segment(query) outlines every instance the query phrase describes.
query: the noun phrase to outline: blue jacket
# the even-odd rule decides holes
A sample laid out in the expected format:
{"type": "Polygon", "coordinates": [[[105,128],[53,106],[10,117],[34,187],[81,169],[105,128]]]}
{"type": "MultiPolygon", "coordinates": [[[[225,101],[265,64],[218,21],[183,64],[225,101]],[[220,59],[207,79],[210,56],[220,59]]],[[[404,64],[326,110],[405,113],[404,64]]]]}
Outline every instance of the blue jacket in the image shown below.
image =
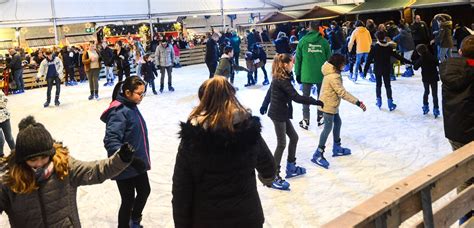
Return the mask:
{"type": "Polygon", "coordinates": [[[402,30],[398,35],[393,38],[393,39],[398,45],[400,52],[406,52],[415,50],[415,44],[411,33],[406,30],[402,30]]]}
{"type": "Polygon", "coordinates": [[[234,50],[234,53],[240,53],[240,48],[241,40],[239,36],[235,35],[233,35],[230,39],[231,44],[234,50]]]}
{"type": "MultiPolygon", "coordinates": [[[[107,110],[104,111],[100,118],[106,125],[106,133],[104,139],[104,146],[106,149],[109,157],[113,155],[120,148],[123,143],[128,142],[135,150],[135,157],[143,160],[147,166],[147,170],[150,170],[151,166],[149,150],[149,145],[146,124],[135,103],[131,102],[120,94],[119,93],[116,100],[111,103],[107,110]]],[[[112,179],[115,180],[122,180],[131,178],[140,175],[131,165],[120,174],[112,179]]]]}

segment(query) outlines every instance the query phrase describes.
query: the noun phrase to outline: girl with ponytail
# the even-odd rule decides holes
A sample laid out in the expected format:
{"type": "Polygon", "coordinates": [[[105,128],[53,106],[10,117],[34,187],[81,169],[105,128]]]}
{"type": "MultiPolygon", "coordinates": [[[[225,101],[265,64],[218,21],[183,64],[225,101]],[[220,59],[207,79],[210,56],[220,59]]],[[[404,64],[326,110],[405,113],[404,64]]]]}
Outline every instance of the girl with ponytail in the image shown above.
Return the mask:
{"type": "MultiPolygon", "coordinates": [[[[270,88],[267,93],[264,101],[260,110],[260,112],[263,116],[267,111],[269,104],[270,106],[268,113],[268,115],[274,123],[275,130],[277,137],[277,146],[274,155],[277,166],[277,174],[279,174],[280,168],[280,164],[283,152],[286,146],[286,134],[290,138],[288,150],[288,154],[286,170],[286,178],[290,178],[302,175],[306,173],[305,168],[296,165],[296,149],[298,140],[298,136],[290,120],[292,117],[292,101],[302,104],[324,106],[322,102],[311,97],[300,96],[291,84],[292,73],[294,62],[292,56],[288,54],[277,54],[274,59],[272,70],[273,79],[270,88]]],[[[272,188],[283,190],[288,190],[290,185],[278,175],[272,184],[272,188]]]]}

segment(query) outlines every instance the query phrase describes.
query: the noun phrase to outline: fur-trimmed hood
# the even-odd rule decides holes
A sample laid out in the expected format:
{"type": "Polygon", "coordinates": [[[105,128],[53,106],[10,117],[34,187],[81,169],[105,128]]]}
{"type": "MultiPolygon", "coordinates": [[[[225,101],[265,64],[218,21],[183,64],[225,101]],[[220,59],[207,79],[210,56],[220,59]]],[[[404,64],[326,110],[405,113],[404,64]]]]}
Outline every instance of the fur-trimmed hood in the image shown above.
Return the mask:
{"type": "Polygon", "coordinates": [[[261,129],[261,125],[259,117],[252,116],[235,125],[235,132],[230,132],[227,130],[214,130],[206,129],[198,125],[194,125],[189,121],[180,123],[181,131],[179,132],[179,136],[184,144],[192,147],[191,151],[195,151],[201,153],[218,153],[224,151],[228,151],[237,152],[245,150],[255,145],[260,137],[261,129]]]}

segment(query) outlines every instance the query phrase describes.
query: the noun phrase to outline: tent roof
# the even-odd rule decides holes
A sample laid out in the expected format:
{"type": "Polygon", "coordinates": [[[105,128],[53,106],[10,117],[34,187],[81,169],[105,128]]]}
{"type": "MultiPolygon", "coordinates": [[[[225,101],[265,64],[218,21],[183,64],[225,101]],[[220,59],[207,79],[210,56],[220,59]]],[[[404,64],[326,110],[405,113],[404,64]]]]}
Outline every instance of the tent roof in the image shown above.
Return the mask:
{"type": "Polygon", "coordinates": [[[299,18],[308,12],[306,10],[302,10],[300,11],[294,11],[276,12],[272,12],[266,15],[260,22],[261,23],[280,23],[294,20],[299,18]]]}
{"type": "Polygon", "coordinates": [[[412,8],[417,8],[436,7],[452,5],[455,5],[470,4],[470,0],[415,0],[417,1],[413,4],[409,6],[412,8]]]}
{"type": "Polygon", "coordinates": [[[366,0],[364,3],[356,7],[349,12],[349,14],[371,13],[375,13],[389,11],[398,10],[402,9],[411,5],[414,0],[366,0]]]}

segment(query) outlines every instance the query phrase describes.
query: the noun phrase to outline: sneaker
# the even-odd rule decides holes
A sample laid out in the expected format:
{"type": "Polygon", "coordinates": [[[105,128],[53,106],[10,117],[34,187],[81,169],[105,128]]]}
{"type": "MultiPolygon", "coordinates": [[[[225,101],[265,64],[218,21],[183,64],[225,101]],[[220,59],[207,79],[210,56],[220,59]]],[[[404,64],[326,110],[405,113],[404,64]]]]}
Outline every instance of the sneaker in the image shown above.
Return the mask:
{"type": "Polygon", "coordinates": [[[313,158],[310,160],[317,165],[322,167],[326,169],[328,169],[330,164],[329,163],[325,158],[323,154],[324,154],[324,149],[320,148],[318,148],[313,155],[313,158]]]}
{"type": "Polygon", "coordinates": [[[302,167],[298,166],[297,167],[295,162],[288,162],[286,168],[286,177],[284,178],[289,178],[296,177],[302,175],[306,173],[306,169],[302,167]]]}
{"type": "Polygon", "coordinates": [[[277,176],[275,180],[273,182],[271,186],[271,188],[277,189],[278,190],[289,190],[290,184],[286,181],[281,178],[282,177],[277,176]]]}
{"type": "Polygon", "coordinates": [[[308,130],[309,126],[309,120],[305,119],[304,119],[300,121],[299,124],[300,127],[306,130],[308,130]]]}

